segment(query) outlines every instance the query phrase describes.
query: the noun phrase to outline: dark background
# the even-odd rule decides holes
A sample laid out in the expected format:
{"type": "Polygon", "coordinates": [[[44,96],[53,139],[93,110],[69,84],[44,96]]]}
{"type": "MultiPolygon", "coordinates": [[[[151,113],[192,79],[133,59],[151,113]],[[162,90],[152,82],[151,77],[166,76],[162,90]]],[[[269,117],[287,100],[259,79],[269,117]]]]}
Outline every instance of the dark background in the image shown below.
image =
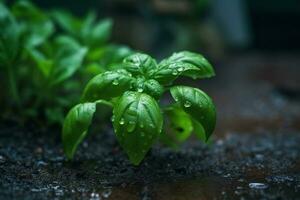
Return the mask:
{"type": "Polygon", "coordinates": [[[281,52],[296,52],[300,50],[300,4],[299,0],[287,0],[283,1],[275,0],[230,0],[226,1],[218,0],[84,0],[63,0],[53,0],[49,1],[39,0],[34,0],[33,2],[45,9],[60,8],[65,8],[80,16],[84,16],[89,10],[95,10],[98,14],[99,18],[108,17],[114,19],[114,32],[112,40],[129,46],[135,49],[156,55],[158,58],[169,54],[174,51],[185,49],[200,51],[216,59],[221,58],[229,52],[238,52],[248,50],[254,51],[281,52]]]}

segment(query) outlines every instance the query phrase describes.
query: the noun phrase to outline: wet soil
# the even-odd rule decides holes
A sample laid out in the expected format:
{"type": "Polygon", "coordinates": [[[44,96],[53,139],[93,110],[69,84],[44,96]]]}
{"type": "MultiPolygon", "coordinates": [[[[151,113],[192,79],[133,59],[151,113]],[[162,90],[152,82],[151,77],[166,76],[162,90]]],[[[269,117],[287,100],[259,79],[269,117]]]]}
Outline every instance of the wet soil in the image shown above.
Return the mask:
{"type": "Polygon", "coordinates": [[[232,133],[223,138],[216,139],[212,145],[208,146],[195,141],[190,141],[184,145],[182,149],[178,151],[158,146],[154,147],[140,166],[136,168],[130,164],[118,145],[112,133],[107,131],[106,133],[92,135],[80,148],[74,162],[66,162],[60,142],[59,132],[45,133],[41,131],[37,131],[32,128],[19,127],[14,124],[2,124],[0,134],[0,199],[113,199],[179,199],[252,199],[256,198],[263,199],[300,199],[300,134],[293,132],[274,132],[246,133],[242,134],[232,133]]]}
{"type": "Polygon", "coordinates": [[[177,200],[220,199],[300,199],[300,82],[299,69],[300,61],[299,56],[269,55],[254,54],[231,59],[221,65],[216,65],[218,77],[197,83],[184,83],[198,86],[205,91],[212,97],[216,104],[218,115],[217,127],[211,145],[205,145],[192,138],[177,151],[157,144],[148,154],[140,166],[136,167],[131,165],[119,146],[109,125],[105,125],[99,130],[91,130],[91,135],[80,147],[73,162],[66,161],[62,149],[59,129],[30,125],[23,126],[11,121],[0,121],[0,199],[88,199],[97,200],[101,199],[124,200],[177,200]]]}

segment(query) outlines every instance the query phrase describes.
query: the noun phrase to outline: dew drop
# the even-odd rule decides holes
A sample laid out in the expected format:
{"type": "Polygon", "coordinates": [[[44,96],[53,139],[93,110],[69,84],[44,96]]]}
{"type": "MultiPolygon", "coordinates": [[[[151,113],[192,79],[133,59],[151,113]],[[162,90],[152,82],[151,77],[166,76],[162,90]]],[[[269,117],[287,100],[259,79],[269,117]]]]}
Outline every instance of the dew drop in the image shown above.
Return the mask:
{"type": "Polygon", "coordinates": [[[125,122],[124,118],[121,118],[119,122],[120,125],[124,125],[125,123],[125,122]]]}
{"type": "Polygon", "coordinates": [[[134,121],[129,121],[127,128],[128,133],[129,132],[133,132],[135,128],[136,124],[134,121]]]}
{"type": "Polygon", "coordinates": [[[142,91],[143,93],[143,89],[144,88],[140,87],[136,90],[141,93],[142,91]]]}
{"type": "Polygon", "coordinates": [[[172,73],[172,75],[177,75],[178,74],[177,70],[173,70],[172,73]]]}
{"type": "Polygon", "coordinates": [[[119,83],[120,82],[116,79],[114,80],[113,80],[112,84],[114,85],[118,85],[119,83]]]}
{"type": "Polygon", "coordinates": [[[191,106],[191,102],[187,101],[184,103],[184,107],[190,107],[191,106]]]}
{"type": "Polygon", "coordinates": [[[114,122],[115,121],[115,117],[114,114],[111,118],[111,121],[114,122]]]}
{"type": "Polygon", "coordinates": [[[178,70],[178,72],[181,72],[185,69],[183,67],[179,67],[178,70]]]}
{"type": "Polygon", "coordinates": [[[263,183],[249,183],[249,187],[252,189],[265,189],[269,187],[265,184],[263,183]]]}

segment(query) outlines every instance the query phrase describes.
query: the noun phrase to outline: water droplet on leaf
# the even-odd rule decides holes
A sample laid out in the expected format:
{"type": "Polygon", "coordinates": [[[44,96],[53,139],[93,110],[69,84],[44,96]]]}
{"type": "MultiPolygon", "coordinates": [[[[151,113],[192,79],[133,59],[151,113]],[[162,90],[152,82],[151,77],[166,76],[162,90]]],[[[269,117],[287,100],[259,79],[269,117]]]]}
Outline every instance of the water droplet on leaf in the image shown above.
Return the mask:
{"type": "Polygon", "coordinates": [[[120,82],[116,79],[114,80],[113,80],[112,84],[114,85],[118,85],[119,83],[120,82]]]}
{"type": "Polygon", "coordinates": [[[177,75],[178,74],[177,70],[173,70],[172,73],[172,75],[177,75]]]}
{"type": "Polygon", "coordinates": [[[129,121],[129,122],[127,126],[127,131],[129,132],[133,132],[135,128],[136,124],[134,121],[129,121]]]}
{"type": "Polygon", "coordinates": [[[121,118],[119,122],[120,125],[124,125],[125,121],[124,118],[121,118]]]}
{"type": "Polygon", "coordinates": [[[191,102],[187,101],[184,103],[184,107],[190,107],[191,106],[191,102]]]}

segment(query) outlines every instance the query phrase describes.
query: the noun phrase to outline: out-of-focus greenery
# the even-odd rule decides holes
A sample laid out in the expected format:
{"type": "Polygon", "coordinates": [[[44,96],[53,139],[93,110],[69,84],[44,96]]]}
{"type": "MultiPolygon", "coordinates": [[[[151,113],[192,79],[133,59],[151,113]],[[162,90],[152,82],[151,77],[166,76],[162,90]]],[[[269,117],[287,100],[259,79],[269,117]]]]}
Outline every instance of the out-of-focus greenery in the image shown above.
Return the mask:
{"type": "Polygon", "coordinates": [[[78,102],[80,93],[86,81],[95,75],[109,69],[109,66],[116,64],[131,53],[130,48],[109,43],[112,26],[112,21],[108,19],[98,21],[95,14],[91,12],[83,19],[74,17],[69,12],[58,10],[47,12],[40,9],[28,1],[18,1],[9,8],[4,3],[0,1],[0,91],[0,104],[1,115],[6,114],[17,117],[19,119],[26,120],[30,119],[42,121],[49,123],[57,123],[62,122],[66,111],[76,102],[78,102]]]}

